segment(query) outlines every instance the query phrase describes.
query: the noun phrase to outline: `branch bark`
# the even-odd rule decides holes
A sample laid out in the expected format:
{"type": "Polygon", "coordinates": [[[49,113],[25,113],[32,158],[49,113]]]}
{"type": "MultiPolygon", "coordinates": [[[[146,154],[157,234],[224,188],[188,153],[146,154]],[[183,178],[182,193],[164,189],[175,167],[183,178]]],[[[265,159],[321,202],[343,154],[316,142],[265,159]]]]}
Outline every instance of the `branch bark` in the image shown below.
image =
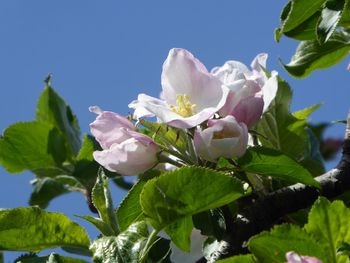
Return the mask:
{"type": "Polygon", "coordinates": [[[268,230],[274,225],[280,222],[281,218],[286,215],[311,206],[320,194],[321,195],[331,199],[336,197],[342,194],[346,191],[350,190],[350,113],[347,120],[347,124],[341,159],[337,167],[331,170],[326,173],[315,178],[321,185],[321,190],[301,184],[296,184],[270,193],[262,198],[252,195],[241,199],[238,203],[238,215],[232,223],[229,229],[231,229],[223,240],[219,250],[214,253],[208,262],[214,262],[219,259],[225,258],[230,256],[247,253],[247,249],[245,245],[249,238],[259,233],[264,230],[268,230]]]}

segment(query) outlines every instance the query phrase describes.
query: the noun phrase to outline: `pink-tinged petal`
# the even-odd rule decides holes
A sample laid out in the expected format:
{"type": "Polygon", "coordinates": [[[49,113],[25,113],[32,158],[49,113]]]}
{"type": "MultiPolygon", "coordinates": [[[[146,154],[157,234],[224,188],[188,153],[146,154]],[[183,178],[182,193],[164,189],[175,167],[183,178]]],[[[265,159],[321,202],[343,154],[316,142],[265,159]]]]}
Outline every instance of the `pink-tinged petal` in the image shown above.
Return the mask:
{"type": "Polygon", "coordinates": [[[289,252],[288,251],[286,255],[287,263],[323,263],[322,261],[314,257],[306,256],[301,256],[296,253],[292,251],[289,252]]]}
{"type": "Polygon", "coordinates": [[[103,149],[108,149],[113,143],[118,143],[130,137],[125,133],[124,129],[131,130],[135,130],[133,123],[126,118],[116,113],[107,111],[103,111],[103,112],[99,114],[94,122],[90,124],[90,128],[91,132],[99,143],[103,149]]]}
{"type": "Polygon", "coordinates": [[[261,117],[263,111],[264,103],[262,96],[257,95],[255,96],[248,97],[246,98],[241,100],[237,106],[234,109],[231,114],[235,117],[238,122],[242,122],[246,124],[249,128],[253,126],[256,122],[258,122],[261,117]]]}
{"type": "Polygon", "coordinates": [[[168,56],[163,65],[161,99],[151,97],[144,94],[140,94],[137,99],[129,104],[129,107],[135,109],[134,117],[139,118],[143,117],[156,116],[160,122],[163,122],[175,127],[182,128],[191,128],[196,126],[209,119],[225,105],[226,99],[229,93],[229,89],[224,85],[222,85],[221,81],[209,73],[203,64],[198,60],[189,52],[183,49],[175,48],[170,51],[168,56]]]}
{"type": "Polygon", "coordinates": [[[208,128],[201,130],[196,130],[194,136],[194,143],[197,154],[202,158],[209,161],[216,161],[220,157],[230,158],[242,156],[245,152],[247,147],[248,137],[248,131],[246,125],[243,123],[238,123],[233,116],[227,116],[222,119],[213,119],[208,121],[208,128]]]}
{"type": "Polygon", "coordinates": [[[237,120],[239,122],[243,122],[249,127],[250,127],[259,120],[262,114],[263,102],[261,89],[258,84],[254,81],[250,80],[246,80],[241,87],[238,87],[235,91],[231,90],[226,102],[223,108],[218,112],[222,116],[233,115],[237,120]]]}
{"type": "Polygon", "coordinates": [[[156,165],[158,161],[157,156],[158,151],[159,153],[159,148],[154,142],[144,138],[146,140],[141,140],[142,135],[138,139],[134,138],[130,138],[126,140],[119,144],[113,144],[110,149],[105,150],[101,151],[95,151],[93,154],[95,160],[107,169],[113,172],[116,172],[122,175],[136,175],[142,173],[156,165]]]}
{"type": "Polygon", "coordinates": [[[197,59],[188,51],[184,49],[175,48],[175,49],[170,50],[169,54],[163,65],[162,77],[161,78],[162,89],[161,98],[165,100],[170,105],[176,105],[176,101],[177,95],[188,95],[190,102],[197,106],[194,108],[195,114],[207,108],[217,108],[217,106],[223,98],[224,94],[223,93],[221,81],[210,74],[202,63],[197,59]]]}
{"type": "Polygon", "coordinates": [[[220,80],[230,89],[230,93],[227,98],[226,102],[219,112],[220,116],[224,117],[228,115],[232,115],[236,117],[239,122],[241,121],[246,123],[250,127],[261,118],[262,113],[266,111],[273,100],[275,98],[278,86],[277,79],[277,72],[272,71],[270,79],[267,77],[264,71],[268,55],[264,53],[257,55],[251,63],[251,70],[241,63],[233,61],[228,61],[221,67],[214,68],[211,73],[220,80]],[[261,110],[261,100],[261,96],[263,100],[263,110],[261,110]],[[260,112],[260,118],[258,115],[260,112]]]}

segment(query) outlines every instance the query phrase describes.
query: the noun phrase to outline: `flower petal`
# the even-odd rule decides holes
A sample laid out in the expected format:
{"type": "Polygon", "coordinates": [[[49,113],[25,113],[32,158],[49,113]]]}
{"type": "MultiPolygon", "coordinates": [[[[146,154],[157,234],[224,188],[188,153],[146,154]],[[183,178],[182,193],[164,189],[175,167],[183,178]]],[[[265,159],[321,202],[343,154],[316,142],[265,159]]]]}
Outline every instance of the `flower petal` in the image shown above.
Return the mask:
{"type": "Polygon", "coordinates": [[[235,117],[238,122],[242,122],[246,124],[248,128],[249,127],[252,127],[261,117],[263,110],[264,105],[264,101],[261,95],[258,95],[254,96],[250,96],[243,99],[242,99],[234,109],[231,114],[235,117]]]}
{"type": "Polygon", "coordinates": [[[130,138],[119,144],[113,144],[110,149],[105,150],[101,151],[95,151],[93,154],[95,160],[107,169],[113,172],[116,172],[122,175],[136,175],[141,173],[151,168],[156,165],[158,161],[157,157],[158,147],[153,141],[151,143],[147,143],[147,141],[140,141],[140,139],[130,138]]]}
{"type": "Polygon", "coordinates": [[[194,143],[197,154],[202,158],[206,160],[215,162],[219,157],[231,158],[237,156],[241,156],[245,153],[247,145],[248,139],[248,131],[246,125],[243,123],[238,123],[233,116],[227,116],[222,119],[212,119],[208,121],[208,128],[201,130],[196,129],[194,136],[194,143]]]}
{"type": "MultiPolygon", "coordinates": [[[[207,120],[211,117],[223,106],[229,91],[226,87],[222,89],[223,91],[223,95],[222,99],[219,104],[214,107],[209,107],[204,109],[198,113],[189,117],[184,117],[171,110],[169,106],[165,102],[161,100],[144,94],[140,94],[137,99],[129,104],[129,107],[136,110],[141,109],[138,113],[140,112],[151,113],[156,116],[162,122],[167,123],[172,126],[180,128],[190,128],[195,126],[207,120]]],[[[135,118],[148,117],[147,114],[140,114],[136,116],[134,115],[135,118]]]]}
{"type": "Polygon", "coordinates": [[[276,96],[278,89],[278,84],[277,73],[276,71],[272,71],[271,74],[271,76],[266,82],[262,88],[263,97],[264,101],[264,105],[263,112],[266,112],[271,103],[274,99],[276,96]]]}
{"type": "Polygon", "coordinates": [[[130,137],[125,133],[124,129],[131,130],[135,130],[133,123],[126,118],[116,113],[107,111],[102,111],[98,116],[94,122],[90,124],[90,128],[91,132],[99,143],[103,149],[108,149],[112,144],[120,142],[130,137]]]}
{"type": "Polygon", "coordinates": [[[184,49],[175,48],[175,49],[170,50],[169,54],[163,65],[162,77],[161,78],[162,89],[161,98],[165,100],[170,105],[176,105],[176,101],[177,95],[187,95],[192,103],[196,105],[194,110],[197,113],[208,107],[216,108],[222,99],[223,95],[222,85],[221,81],[210,74],[202,63],[197,59],[188,51],[184,49]]]}

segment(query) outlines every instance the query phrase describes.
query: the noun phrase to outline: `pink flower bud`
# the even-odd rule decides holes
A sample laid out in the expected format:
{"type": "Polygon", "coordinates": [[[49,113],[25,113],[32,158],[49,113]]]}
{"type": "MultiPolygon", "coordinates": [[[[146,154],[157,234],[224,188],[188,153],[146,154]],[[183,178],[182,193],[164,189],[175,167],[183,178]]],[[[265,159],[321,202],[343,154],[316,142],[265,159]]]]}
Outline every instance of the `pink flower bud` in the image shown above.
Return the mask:
{"type": "Polygon", "coordinates": [[[208,128],[201,130],[196,130],[194,137],[194,143],[197,154],[202,158],[209,161],[216,161],[220,157],[230,158],[242,156],[245,152],[247,147],[248,137],[247,126],[243,123],[238,123],[233,116],[227,116],[222,119],[212,119],[208,121],[208,128]]]}
{"type": "Polygon", "coordinates": [[[93,109],[99,115],[94,122],[90,124],[91,130],[92,133],[100,144],[103,150],[101,151],[95,151],[93,154],[95,160],[104,167],[112,172],[116,172],[122,175],[136,175],[146,171],[158,163],[157,155],[159,151],[157,144],[149,137],[135,131],[136,129],[132,122],[125,118],[113,112],[99,111],[97,112],[93,109]]]}
{"type": "Polygon", "coordinates": [[[94,122],[90,124],[90,128],[91,132],[103,149],[107,149],[111,147],[112,144],[122,142],[129,137],[125,137],[125,133],[121,132],[121,128],[129,130],[136,130],[136,129],[132,122],[126,118],[116,113],[107,111],[103,111],[96,106],[89,108],[91,112],[98,114],[98,116],[94,122]]]}
{"type": "Polygon", "coordinates": [[[322,261],[314,257],[306,256],[301,256],[296,253],[292,251],[291,252],[287,252],[286,257],[287,261],[288,259],[287,263],[322,263],[322,261]]]}

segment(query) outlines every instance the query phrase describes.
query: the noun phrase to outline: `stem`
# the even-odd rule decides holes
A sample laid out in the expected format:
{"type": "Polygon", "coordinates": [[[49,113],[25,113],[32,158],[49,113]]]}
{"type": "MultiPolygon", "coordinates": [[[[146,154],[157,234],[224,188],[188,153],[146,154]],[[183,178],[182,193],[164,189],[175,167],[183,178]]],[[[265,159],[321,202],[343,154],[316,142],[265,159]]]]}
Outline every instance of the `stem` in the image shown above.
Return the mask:
{"type": "Polygon", "coordinates": [[[190,165],[194,164],[192,160],[189,159],[180,153],[174,150],[169,149],[161,145],[159,145],[162,149],[165,152],[169,153],[169,154],[174,156],[186,163],[190,165]]]}
{"type": "Polygon", "coordinates": [[[191,158],[195,164],[198,164],[198,158],[195,149],[194,150],[193,139],[192,141],[194,130],[189,130],[188,134],[187,132],[186,135],[186,142],[188,147],[187,147],[191,158]]]}
{"type": "Polygon", "coordinates": [[[182,167],[183,165],[172,159],[168,157],[168,156],[161,153],[160,153],[158,157],[159,162],[164,163],[168,163],[173,165],[177,167],[182,167]]]}
{"type": "Polygon", "coordinates": [[[146,262],[147,258],[147,256],[150,250],[154,244],[156,239],[159,232],[159,230],[154,229],[150,235],[144,248],[142,251],[142,253],[140,261],[142,263],[146,262]]]}

